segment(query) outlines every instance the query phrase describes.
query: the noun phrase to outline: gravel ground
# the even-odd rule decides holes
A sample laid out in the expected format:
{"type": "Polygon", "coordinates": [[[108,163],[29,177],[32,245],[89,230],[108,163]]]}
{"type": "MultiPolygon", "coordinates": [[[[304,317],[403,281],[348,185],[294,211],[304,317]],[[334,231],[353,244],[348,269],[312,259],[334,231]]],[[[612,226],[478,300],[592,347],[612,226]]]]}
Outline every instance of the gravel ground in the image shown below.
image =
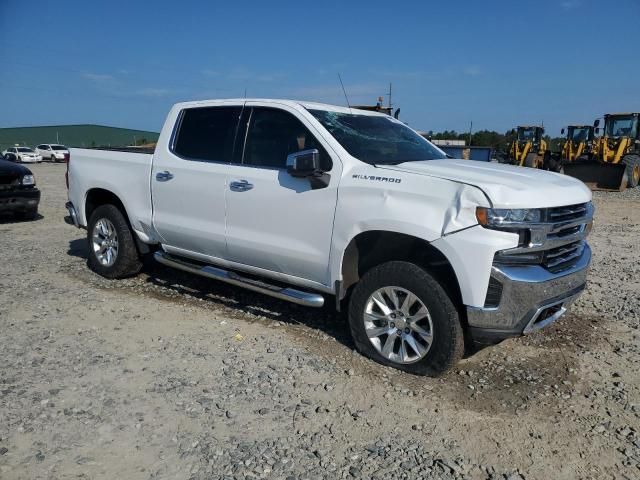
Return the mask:
{"type": "Polygon", "coordinates": [[[42,190],[41,218],[27,223],[0,218],[0,479],[91,478],[160,479],[316,479],[363,478],[566,479],[640,478],[640,274],[640,191],[595,194],[596,222],[591,239],[595,257],[589,287],[567,316],[543,332],[488,348],[461,362],[455,371],[439,379],[420,378],[379,366],[355,353],[343,317],[327,310],[306,309],[149,263],[137,278],[110,282],[88,271],[83,232],[64,224],[64,165],[43,164],[32,167],[42,190]]]}

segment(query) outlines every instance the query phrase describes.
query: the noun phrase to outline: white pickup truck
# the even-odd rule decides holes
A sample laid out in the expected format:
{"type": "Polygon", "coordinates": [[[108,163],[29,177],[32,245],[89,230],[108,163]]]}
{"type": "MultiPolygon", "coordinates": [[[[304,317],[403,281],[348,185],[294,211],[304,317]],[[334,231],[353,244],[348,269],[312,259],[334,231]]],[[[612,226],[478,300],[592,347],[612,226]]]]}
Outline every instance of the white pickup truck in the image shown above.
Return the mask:
{"type": "Polygon", "coordinates": [[[592,225],[593,213],[590,190],[573,178],[534,169],[452,159],[403,123],[386,115],[321,104],[282,100],[244,99],[179,103],[171,109],[153,154],[82,149],[72,149],[68,170],[69,197],[67,222],[87,230],[90,268],[109,279],[134,275],[141,269],[140,255],[151,254],[162,264],[311,307],[320,307],[328,300],[348,310],[348,320],[356,349],[378,362],[417,374],[438,375],[452,366],[463,354],[466,342],[493,343],[539,329],[559,318],[585,287],[591,252],[585,240],[592,225]]]}

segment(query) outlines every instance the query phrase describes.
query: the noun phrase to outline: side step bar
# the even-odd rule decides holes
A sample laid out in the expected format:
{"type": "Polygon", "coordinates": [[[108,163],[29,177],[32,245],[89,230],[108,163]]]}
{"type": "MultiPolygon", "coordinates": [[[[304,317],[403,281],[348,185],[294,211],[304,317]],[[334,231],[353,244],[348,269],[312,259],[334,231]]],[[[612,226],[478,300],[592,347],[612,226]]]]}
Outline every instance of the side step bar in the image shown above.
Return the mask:
{"type": "Polygon", "coordinates": [[[185,259],[172,256],[163,251],[157,251],[154,255],[155,260],[162,264],[198,275],[220,281],[274,297],[286,301],[305,306],[318,308],[323,306],[324,302],[324,298],[321,294],[301,291],[291,288],[276,286],[257,280],[245,277],[231,271],[208,265],[204,266],[192,263],[185,259]]]}

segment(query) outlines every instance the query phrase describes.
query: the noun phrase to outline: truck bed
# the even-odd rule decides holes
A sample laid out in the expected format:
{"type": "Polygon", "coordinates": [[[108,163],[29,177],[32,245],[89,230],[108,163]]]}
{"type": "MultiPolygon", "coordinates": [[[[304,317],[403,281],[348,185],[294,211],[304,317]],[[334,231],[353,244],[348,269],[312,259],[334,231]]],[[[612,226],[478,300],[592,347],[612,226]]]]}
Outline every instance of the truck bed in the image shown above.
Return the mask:
{"type": "Polygon", "coordinates": [[[136,148],[134,153],[127,148],[125,152],[120,149],[89,149],[71,148],[70,152],[69,173],[69,198],[78,208],[78,218],[80,225],[87,226],[85,207],[88,196],[97,189],[103,189],[116,195],[124,206],[133,228],[140,233],[141,238],[145,238],[151,223],[152,208],[150,190],[150,183],[153,155],[149,153],[140,153],[136,148]],[[86,198],[83,192],[87,192],[86,198]]]}

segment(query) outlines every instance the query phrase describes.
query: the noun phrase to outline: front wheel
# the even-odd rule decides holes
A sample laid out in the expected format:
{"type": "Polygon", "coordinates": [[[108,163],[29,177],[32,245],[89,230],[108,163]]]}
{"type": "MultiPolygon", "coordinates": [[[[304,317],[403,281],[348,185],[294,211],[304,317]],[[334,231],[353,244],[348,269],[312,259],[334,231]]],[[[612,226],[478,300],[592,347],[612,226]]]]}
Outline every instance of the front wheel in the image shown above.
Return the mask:
{"type": "Polygon", "coordinates": [[[636,155],[628,155],[624,157],[623,162],[625,163],[626,167],[627,184],[628,188],[633,188],[637,187],[640,183],[640,156],[636,155]]]}
{"type": "Polygon", "coordinates": [[[90,268],[101,276],[112,279],[123,278],[134,275],[139,272],[142,266],[132,233],[125,216],[116,206],[108,204],[97,207],[90,217],[87,230],[87,238],[89,249],[88,263],[90,268]]]}
{"type": "Polygon", "coordinates": [[[427,271],[412,263],[400,261],[393,261],[375,267],[365,274],[355,288],[349,305],[349,323],[355,345],[362,354],[380,363],[418,375],[437,376],[448,370],[464,355],[464,337],[458,313],[451,299],[439,283],[427,271]]]}

